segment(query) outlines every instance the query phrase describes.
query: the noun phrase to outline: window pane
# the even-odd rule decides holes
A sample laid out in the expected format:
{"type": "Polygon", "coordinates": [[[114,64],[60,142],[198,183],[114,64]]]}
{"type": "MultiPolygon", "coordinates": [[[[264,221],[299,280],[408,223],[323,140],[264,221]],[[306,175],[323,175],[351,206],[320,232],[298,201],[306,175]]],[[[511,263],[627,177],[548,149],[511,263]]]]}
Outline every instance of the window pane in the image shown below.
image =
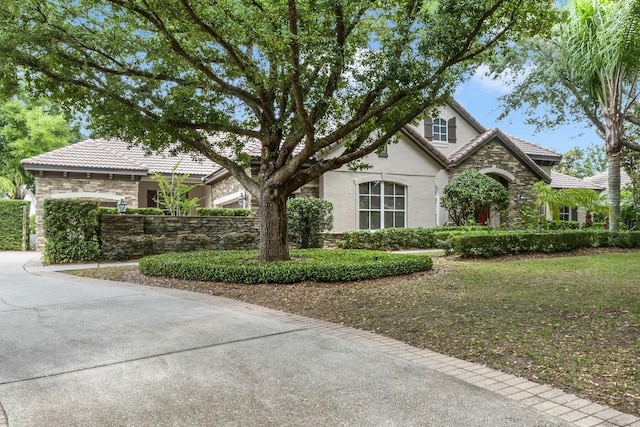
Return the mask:
{"type": "Polygon", "coordinates": [[[384,182],[384,194],[388,196],[388,195],[392,195],[394,194],[393,190],[394,186],[394,183],[386,182],[384,182]]]}
{"type": "Polygon", "coordinates": [[[365,211],[363,211],[359,213],[359,229],[368,230],[369,228],[369,213],[365,211]]]}
{"type": "Polygon", "coordinates": [[[369,196],[360,196],[359,199],[359,208],[362,209],[370,209],[369,196]]]}
{"type": "Polygon", "coordinates": [[[371,194],[380,194],[381,192],[381,182],[377,181],[369,183],[371,184],[371,194]]]}
{"type": "Polygon", "coordinates": [[[369,194],[369,183],[363,183],[359,184],[359,193],[362,194],[369,194]]]}
{"type": "Polygon", "coordinates": [[[404,212],[395,212],[395,227],[405,227],[404,218],[404,212]]]}
{"type": "Polygon", "coordinates": [[[379,210],[380,208],[380,202],[381,204],[380,196],[371,196],[371,202],[370,208],[373,209],[379,210]]]}
{"type": "Polygon", "coordinates": [[[405,194],[405,187],[402,185],[396,184],[395,189],[395,194],[397,195],[404,196],[405,194]]]}
{"type": "Polygon", "coordinates": [[[394,197],[390,196],[388,196],[384,198],[384,206],[385,210],[392,210],[394,207],[394,197]]]}
{"type": "Polygon", "coordinates": [[[393,216],[393,212],[385,212],[384,215],[384,227],[386,228],[390,228],[394,227],[393,216]]]}
{"type": "Polygon", "coordinates": [[[370,215],[370,229],[379,229],[380,227],[380,212],[374,212],[372,211],[370,215]]]}
{"type": "Polygon", "coordinates": [[[398,210],[405,210],[405,201],[404,197],[396,197],[395,200],[395,209],[398,210]]]}

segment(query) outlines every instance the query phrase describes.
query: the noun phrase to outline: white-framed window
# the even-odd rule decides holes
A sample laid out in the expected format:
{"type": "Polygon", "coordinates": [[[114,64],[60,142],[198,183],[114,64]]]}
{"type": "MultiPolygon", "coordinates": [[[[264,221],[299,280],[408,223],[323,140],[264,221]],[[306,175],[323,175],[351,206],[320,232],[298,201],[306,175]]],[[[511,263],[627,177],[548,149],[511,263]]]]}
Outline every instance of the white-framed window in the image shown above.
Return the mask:
{"type": "Polygon", "coordinates": [[[577,221],[577,209],[569,206],[564,205],[560,207],[559,218],[562,221],[577,221]]]}
{"type": "Polygon", "coordinates": [[[376,181],[371,181],[359,184],[358,201],[359,229],[370,230],[385,228],[400,228],[405,227],[406,221],[406,210],[407,190],[406,186],[394,182],[376,181]]]}
{"type": "Polygon", "coordinates": [[[448,141],[447,126],[447,121],[441,118],[437,118],[433,120],[432,126],[433,132],[432,130],[432,135],[433,141],[439,141],[446,142],[448,141]]]}

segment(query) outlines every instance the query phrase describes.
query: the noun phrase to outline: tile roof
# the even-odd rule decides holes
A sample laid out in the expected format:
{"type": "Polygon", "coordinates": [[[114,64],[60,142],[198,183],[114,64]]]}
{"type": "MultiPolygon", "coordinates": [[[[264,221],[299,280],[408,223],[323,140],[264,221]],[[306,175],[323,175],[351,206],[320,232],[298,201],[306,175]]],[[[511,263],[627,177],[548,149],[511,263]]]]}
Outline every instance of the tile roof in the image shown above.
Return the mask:
{"type": "Polygon", "coordinates": [[[550,187],[559,189],[574,188],[584,188],[597,190],[601,190],[604,188],[600,186],[575,177],[553,171],[551,171],[551,180],[550,187]]]}
{"type": "Polygon", "coordinates": [[[103,172],[142,175],[146,175],[151,172],[170,173],[175,164],[179,162],[177,173],[186,173],[197,176],[205,176],[218,169],[218,165],[198,154],[179,153],[173,156],[168,149],[158,153],[147,153],[141,146],[132,146],[124,141],[100,139],[88,139],[59,149],[23,160],[23,164],[27,170],[34,170],[99,171],[103,172]]]}
{"type": "MultiPolygon", "coordinates": [[[[584,178],[584,181],[597,186],[601,189],[608,189],[608,171],[604,171],[596,175],[589,177],[584,178]]],[[[621,168],[620,173],[621,177],[621,187],[623,188],[631,185],[632,181],[631,179],[624,169],[621,168]]]]}
{"type": "Polygon", "coordinates": [[[559,162],[562,158],[562,154],[550,149],[541,146],[511,135],[507,136],[527,155],[535,160],[539,158],[543,158],[551,160],[556,160],[559,162]]]}

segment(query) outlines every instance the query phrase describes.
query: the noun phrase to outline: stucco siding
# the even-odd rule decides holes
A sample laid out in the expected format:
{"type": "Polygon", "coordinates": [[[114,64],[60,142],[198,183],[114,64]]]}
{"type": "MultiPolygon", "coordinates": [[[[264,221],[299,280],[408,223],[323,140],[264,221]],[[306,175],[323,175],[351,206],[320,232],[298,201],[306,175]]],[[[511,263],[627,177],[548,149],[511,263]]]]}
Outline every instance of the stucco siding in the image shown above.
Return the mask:
{"type": "Polygon", "coordinates": [[[431,227],[436,225],[436,209],[435,198],[436,176],[442,167],[421,149],[407,139],[403,138],[398,143],[389,145],[387,149],[388,157],[380,157],[376,154],[367,155],[362,161],[371,165],[371,169],[355,172],[345,167],[325,173],[320,179],[320,190],[319,195],[333,204],[334,227],[332,231],[338,233],[358,229],[358,185],[363,182],[376,181],[396,182],[407,187],[406,204],[406,227],[431,227]]]}

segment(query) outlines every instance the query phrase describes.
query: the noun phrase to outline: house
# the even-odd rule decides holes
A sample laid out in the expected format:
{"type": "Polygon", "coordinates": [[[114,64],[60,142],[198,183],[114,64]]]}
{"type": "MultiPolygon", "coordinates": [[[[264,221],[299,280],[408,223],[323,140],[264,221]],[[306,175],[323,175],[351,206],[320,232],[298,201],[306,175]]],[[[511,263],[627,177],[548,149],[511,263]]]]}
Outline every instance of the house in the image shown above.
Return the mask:
{"type": "Polygon", "coordinates": [[[115,207],[118,201],[123,199],[129,207],[157,207],[159,203],[158,196],[158,186],[152,175],[154,171],[167,176],[171,175],[173,168],[177,165],[176,173],[190,175],[184,184],[200,184],[190,192],[189,197],[198,197],[202,206],[209,206],[211,190],[202,182],[203,178],[220,167],[203,157],[186,154],[174,155],[167,151],[150,155],[140,147],[116,140],[90,139],[21,161],[26,170],[35,176],[36,196],[36,247],[42,248],[44,243],[43,230],[43,200],[51,198],[75,198],[99,200],[103,206],[115,207]]]}
{"type": "MultiPolygon", "coordinates": [[[[479,170],[503,184],[511,197],[507,212],[488,212],[478,221],[496,226],[503,224],[516,225],[519,220],[519,210],[533,200],[532,185],[541,180],[555,186],[582,185],[550,171],[563,157],[557,152],[506,134],[497,128],[486,129],[457,102],[452,101],[434,116],[403,127],[396,142],[388,144],[383,151],[366,156],[363,160],[372,166],[366,171],[353,171],[345,166],[329,172],[298,190],[296,194],[322,197],[334,205],[334,232],[338,233],[350,230],[395,227],[431,227],[448,224],[448,215],[439,202],[445,187],[452,177],[467,169],[479,170]]],[[[157,186],[150,176],[152,172],[170,173],[172,166],[179,162],[178,172],[190,174],[192,181],[203,183],[194,193],[205,207],[229,207],[248,206],[255,210],[258,206],[228,171],[205,159],[195,156],[171,157],[168,152],[150,155],[121,141],[88,140],[22,161],[25,168],[36,176],[39,216],[43,200],[50,197],[91,197],[112,205],[123,197],[129,206],[144,207],[154,205],[157,186]]],[[[260,143],[248,142],[244,151],[259,160],[260,143]]],[[[343,149],[339,144],[323,156],[335,156],[343,149]]]]}

